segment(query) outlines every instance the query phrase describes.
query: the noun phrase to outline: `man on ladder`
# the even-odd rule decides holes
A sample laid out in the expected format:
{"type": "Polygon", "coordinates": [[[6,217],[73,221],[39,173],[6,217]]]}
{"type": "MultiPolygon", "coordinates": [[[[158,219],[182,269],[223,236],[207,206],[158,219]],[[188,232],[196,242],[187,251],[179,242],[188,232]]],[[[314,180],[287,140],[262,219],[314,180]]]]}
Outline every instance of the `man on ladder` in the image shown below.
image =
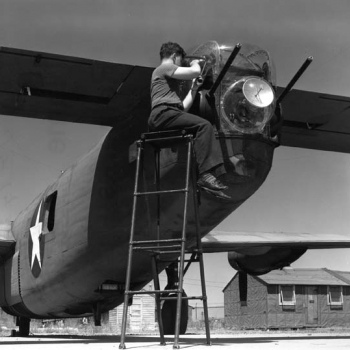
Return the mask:
{"type": "Polygon", "coordinates": [[[151,88],[152,110],[148,122],[150,131],[179,130],[185,129],[195,135],[194,150],[196,155],[199,177],[197,184],[198,186],[220,198],[225,199],[231,199],[222,191],[228,188],[215,177],[225,173],[223,158],[221,150],[219,145],[216,141],[214,131],[212,125],[207,120],[187,112],[190,108],[200,85],[197,80],[201,73],[201,68],[198,60],[193,60],[189,67],[182,67],[181,64],[186,54],[182,47],[175,43],[169,42],[162,45],[160,51],[161,64],[153,71],[151,82],[151,88]],[[192,80],[192,87],[182,102],[178,94],[179,84],[184,80],[192,80]]]}
{"type": "MultiPolygon", "coordinates": [[[[196,184],[217,197],[225,199],[230,199],[223,192],[227,187],[218,180],[214,174],[222,174],[226,171],[223,166],[223,159],[220,147],[216,140],[212,125],[206,120],[186,112],[192,104],[199,85],[196,80],[201,74],[201,68],[197,60],[193,61],[190,67],[181,67],[181,62],[185,55],[184,51],[178,44],[168,43],[162,45],[161,52],[162,64],[153,72],[151,85],[152,105],[152,110],[149,120],[150,129],[157,132],[144,133],[138,143],[133,207],[130,234],[128,259],[124,298],[124,307],[122,323],[120,349],[125,349],[125,340],[128,304],[129,298],[136,294],[155,294],[161,343],[165,344],[161,305],[161,301],[176,301],[174,350],[179,348],[179,337],[181,325],[181,311],[184,300],[199,299],[203,301],[203,307],[205,315],[206,335],[207,344],[210,345],[209,323],[203,259],[198,211],[198,205],[197,190],[190,191],[190,183],[196,184]],[[160,166],[159,157],[161,149],[169,146],[169,141],[173,144],[183,143],[187,145],[187,155],[185,177],[185,187],[169,190],[160,188],[160,166]],[[182,192],[184,196],[183,219],[181,231],[181,237],[166,237],[162,235],[160,223],[160,196],[182,192]],[[135,240],[135,229],[137,200],[142,196],[158,196],[157,213],[156,239],[146,240],[135,240]],[[150,254],[155,290],[146,292],[131,289],[131,276],[133,256],[133,252],[146,252],[150,254]],[[155,165],[155,179],[156,191],[139,190],[139,177],[142,170],[143,154],[146,143],[154,148],[157,161],[155,165]],[[183,278],[188,268],[192,262],[199,262],[202,292],[202,296],[187,296],[183,289],[183,278]],[[173,271],[175,277],[170,278],[170,285],[165,292],[160,289],[158,264],[167,260],[161,260],[161,256],[169,256],[169,253],[180,255],[176,261],[171,260],[171,266],[179,265],[177,271],[173,271]],[[186,248],[187,238],[187,221],[190,192],[193,197],[193,218],[195,223],[196,245],[187,252],[186,248]],[[178,93],[178,86],[181,80],[192,80],[192,87],[182,102],[178,93]],[[192,254],[189,260],[185,259],[186,252],[192,254]],[[192,165],[192,159],[197,159],[197,164],[192,165]],[[196,170],[200,173],[197,181],[196,170]],[[196,138],[193,143],[193,133],[196,138]]],[[[170,332],[174,326],[169,324],[170,332]]]]}

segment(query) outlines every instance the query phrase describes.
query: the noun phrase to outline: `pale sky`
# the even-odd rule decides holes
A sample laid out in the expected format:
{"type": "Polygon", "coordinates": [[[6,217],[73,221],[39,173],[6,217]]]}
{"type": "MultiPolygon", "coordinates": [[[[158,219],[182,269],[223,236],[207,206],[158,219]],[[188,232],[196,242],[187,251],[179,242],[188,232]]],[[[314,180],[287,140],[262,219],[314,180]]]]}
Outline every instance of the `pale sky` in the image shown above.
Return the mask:
{"type": "MultiPolygon", "coordinates": [[[[314,56],[314,62],[297,84],[296,88],[346,96],[350,95],[350,70],[348,66],[350,59],[350,3],[346,0],[234,0],[179,0],[175,1],[157,0],[142,1],[90,0],[63,1],[59,0],[0,0],[0,46],[20,48],[100,60],[150,66],[157,66],[159,46],[166,41],[177,41],[186,49],[210,40],[228,43],[251,42],[269,50],[275,60],[278,84],[284,87],[309,55],[314,56]]],[[[347,233],[350,226],[350,155],[281,147],[276,150],[272,171],[260,190],[219,226],[219,230],[274,232],[347,233]]],[[[0,115],[0,223],[11,220],[67,168],[82,155],[88,152],[109,129],[105,127],[25,119],[0,115]]],[[[206,270],[209,304],[222,303],[222,290],[235,272],[227,263],[226,254],[216,254],[206,257],[207,266],[206,270]]],[[[322,267],[350,271],[349,250],[309,251],[292,266],[299,267],[322,267]]],[[[191,291],[199,278],[195,272],[189,274],[186,289],[191,291]]]]}

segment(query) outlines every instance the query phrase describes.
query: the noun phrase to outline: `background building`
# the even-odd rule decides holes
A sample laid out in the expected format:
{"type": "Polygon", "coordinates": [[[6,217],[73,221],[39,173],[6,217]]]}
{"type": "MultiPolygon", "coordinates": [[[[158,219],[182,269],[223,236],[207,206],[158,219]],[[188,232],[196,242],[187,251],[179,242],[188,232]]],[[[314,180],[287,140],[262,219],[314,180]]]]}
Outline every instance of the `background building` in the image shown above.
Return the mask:
{"type": "Polygon", "coordinates": [[[350,327],[350,272],[333,271],[326,269],[294,269],[289,268],[273,272],[260,276],[247,276],[247,301],[240,293],[238,272],[224,288],[225,325],[240,329],[245,328],[291,328],[314,327],[350,327]]]}
{"type": "MultiPolygon", "coordinates": [[[[128,309],[127,328],[127,332],[151,332],[155,331],[156,327],[155,308],[155,298],[150,294],[137,294],[133,296],[133,303],[128,309]]],[[[108,323],[110,327],[113,332],[120,333],[122,321],[124,304],[121,304],[116,308],[108,312],[108,323]]]]}

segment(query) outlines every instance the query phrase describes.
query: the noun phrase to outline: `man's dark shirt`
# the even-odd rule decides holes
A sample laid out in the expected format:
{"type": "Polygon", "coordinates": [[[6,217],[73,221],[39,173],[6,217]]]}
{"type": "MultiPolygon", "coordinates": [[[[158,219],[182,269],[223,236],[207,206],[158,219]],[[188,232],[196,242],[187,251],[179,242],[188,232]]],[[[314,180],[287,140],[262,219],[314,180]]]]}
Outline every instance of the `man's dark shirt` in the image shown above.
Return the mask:
{"type": "Polygon", "coordinates": [[[151,90],[152,108],[158,105],[163,104],[181,104],[182,102],[177,92],[178,90],[180,80],[172,78],[172,76],[178,67],[177,65],[170,63],[159,65],[153,72],[151,82],[151,90]]]}

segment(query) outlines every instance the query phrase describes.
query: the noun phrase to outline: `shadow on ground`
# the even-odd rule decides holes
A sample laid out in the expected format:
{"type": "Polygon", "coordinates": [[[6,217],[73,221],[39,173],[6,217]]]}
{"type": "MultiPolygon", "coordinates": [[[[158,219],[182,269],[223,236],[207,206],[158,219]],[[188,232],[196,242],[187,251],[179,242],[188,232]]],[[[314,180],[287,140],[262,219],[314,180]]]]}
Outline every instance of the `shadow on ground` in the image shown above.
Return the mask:
{"type": "MultiPolygon", "coordinates": [[[[120,344],[120,336],[100,336],[87,336],[65,335],[43,335],[39,336],[33,335],[26,338],[14,337],[3,337],[0,341],[1,346],[8,345],[33,345],[38,344],[42,345],[47,344],[72,344],[113,343],[120,344]]],[[[307,335],[301,336],[277,336],[276,334],[272,334],[264,337],[255,336],[257,337],[248,336],[250,337],[240,336],[223,336],[217,337],[213,334],[211,337],[212,344],[217,346],[231,344],[251,344],[275,342],[277,340],[302,340],[308,337],[307,335]]],[[[126,337],[125,343],[143,343],[143,348],[148,343],[153,343],[148,346],[154,346],[154,343],[159,343],[159,336],[143,336],[131,335],[126,337]]],[[[206,340],[205,336],[196,336],[186,335],[179,338],[181,347],[190,347],[196,345],[206,345],[206,340]]],[[[309,337],[311,339],[350,339],[350,335],[336,335],[328,336],[315,334],[309,337]]],[[[166,336],[165,340],[167,344],[173,343],[175,338],[166,336]]]]}

